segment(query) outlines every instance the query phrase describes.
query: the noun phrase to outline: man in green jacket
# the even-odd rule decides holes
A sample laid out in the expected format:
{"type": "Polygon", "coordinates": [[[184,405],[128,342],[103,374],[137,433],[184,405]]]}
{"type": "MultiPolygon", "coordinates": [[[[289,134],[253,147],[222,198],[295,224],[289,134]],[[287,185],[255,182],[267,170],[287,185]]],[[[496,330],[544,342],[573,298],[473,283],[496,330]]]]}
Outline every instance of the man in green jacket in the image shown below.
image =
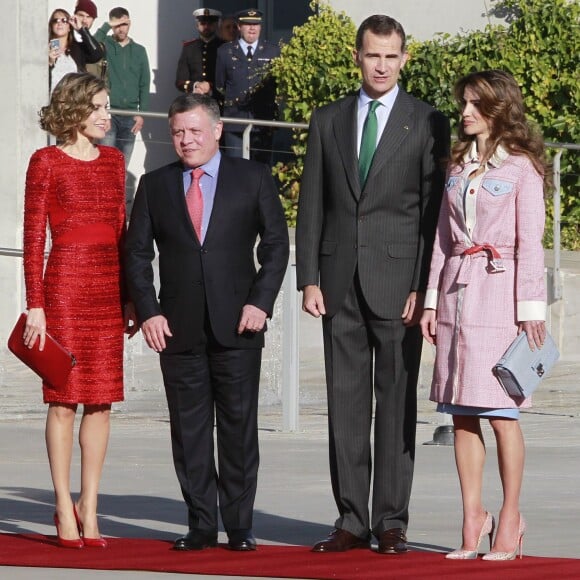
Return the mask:
{"type": "MultiPolygon", "coordinates": [[[[131,23],[129,13],[125,8],[117,7],[109,11],[109,21],[103,24],[94,35],[97,40],[105,45],[107,57],[107,79],[109,87],[111,108],[138,112],[147,110],[149,104],[150,72],[149,63],[145,47],[134,42],[128,35],[131,23]]],[[[110,128],[101,144],[117,147],[124,155],[126,167],[128,166],[134,146],[136,134],[141,130],[144,120],[141,115],[112,115],[110,128]]],[[[128,192],[127,204],[132,203],[132,192],[128,192]]]]}

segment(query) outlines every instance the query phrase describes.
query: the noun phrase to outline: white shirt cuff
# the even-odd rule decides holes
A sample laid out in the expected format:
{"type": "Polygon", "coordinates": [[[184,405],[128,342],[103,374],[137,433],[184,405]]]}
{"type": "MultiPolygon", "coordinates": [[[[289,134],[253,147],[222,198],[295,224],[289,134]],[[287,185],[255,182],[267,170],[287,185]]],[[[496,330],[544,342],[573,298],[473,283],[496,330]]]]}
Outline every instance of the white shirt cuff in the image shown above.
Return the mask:
{"type": "Polygon", "coordinates": [[[427,289],[425,296],[424,305],[424,309],[432,309],[437,310],[438,294],[438,289],[427,289]]]}
{"type": "Polygon", "coordinates": [[[518,322],[534,320],[540,320],[545,321],[546,317],[546,303],[543,301],[519,301],[517,304],[517,318],[518,322]]]}

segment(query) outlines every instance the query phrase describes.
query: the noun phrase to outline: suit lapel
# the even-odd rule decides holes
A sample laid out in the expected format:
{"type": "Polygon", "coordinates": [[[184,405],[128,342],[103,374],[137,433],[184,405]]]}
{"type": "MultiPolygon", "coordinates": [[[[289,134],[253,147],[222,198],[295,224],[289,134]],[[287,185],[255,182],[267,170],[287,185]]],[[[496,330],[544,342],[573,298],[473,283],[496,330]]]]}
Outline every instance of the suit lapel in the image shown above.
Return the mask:
{"type": "Polygon", "coordinates": [[[386,125],[374,155],[367,179],[367,183],[380,171],[388,158],[398,150],[403,142],[409,134],[413,117],[413,108],[412,101],[404,91],[400,89],[390,114],[386,125]]]}
{"type": "Polygon", "coordinates": [[[333,121],[333,128],[337,143],[340,145],[339,149],[343,164],[345,168],[351,191],[358,201],[361,191],[358,176],[358,156],[356,148],[357,124],[357,96],[351,96],[343,101],[339,110],[333,121]]]}
{"type": "Polygon", "coordinates": [[[235,54],[234,55],[239,59],[246,59],[246,55],[245,55],[243,50],[241,46],[236,41],[234,49],[235,54]]]}

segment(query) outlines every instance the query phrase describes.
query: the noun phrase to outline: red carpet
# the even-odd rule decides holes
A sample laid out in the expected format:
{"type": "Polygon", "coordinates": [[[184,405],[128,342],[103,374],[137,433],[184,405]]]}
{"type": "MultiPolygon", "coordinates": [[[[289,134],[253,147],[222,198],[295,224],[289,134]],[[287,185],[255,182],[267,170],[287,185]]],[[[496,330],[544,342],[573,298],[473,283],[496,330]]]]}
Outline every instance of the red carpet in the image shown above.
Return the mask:
{"type": "Polygon", "coordinates": [[[384,556],[365,550],[359,550],[338,554],[312,554],[307,547],[261,545],[257,552],[243,553],[229,551],[222,546],[200,552],[176,552],[171,550],[171,543],[156,540],[110,539],[108,549],[93,549],[71,550],[57,547],[54,538],[36,535],[0,534],[0,565],[105,570],[124,570],[263,577],[303,578],[329,580],[382,580],[386,578],[439,579],[457,578],[473,580],[495,578],[520,580],[554,578],[559,580],[580,578],[580,559],[525,557],[521,560],[502,563],[478,561],[451,562],[438,553],[413,551],[403,556],[384,556]]]}

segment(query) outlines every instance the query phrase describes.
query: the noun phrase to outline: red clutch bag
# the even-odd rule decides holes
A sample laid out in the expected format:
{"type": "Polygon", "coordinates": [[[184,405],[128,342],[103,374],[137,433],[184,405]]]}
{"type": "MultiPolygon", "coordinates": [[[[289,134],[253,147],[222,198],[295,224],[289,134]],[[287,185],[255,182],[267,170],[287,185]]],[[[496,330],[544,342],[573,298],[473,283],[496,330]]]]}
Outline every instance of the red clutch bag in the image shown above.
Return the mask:
{"type": "Polygon", "coordinates": [[[23,338],[27,315],[26,313],[22,313],[8,339],[8,347],[11,352],[44,380],[48,384],[56,390],[63,390],[66,385],[69,375],[76,362],[75,357],[65,349],[53,338],[48,333],[46,336],[44,349],[40,352],[38,338],[33,348],[28,348],[24,343],[23,338]]]}

